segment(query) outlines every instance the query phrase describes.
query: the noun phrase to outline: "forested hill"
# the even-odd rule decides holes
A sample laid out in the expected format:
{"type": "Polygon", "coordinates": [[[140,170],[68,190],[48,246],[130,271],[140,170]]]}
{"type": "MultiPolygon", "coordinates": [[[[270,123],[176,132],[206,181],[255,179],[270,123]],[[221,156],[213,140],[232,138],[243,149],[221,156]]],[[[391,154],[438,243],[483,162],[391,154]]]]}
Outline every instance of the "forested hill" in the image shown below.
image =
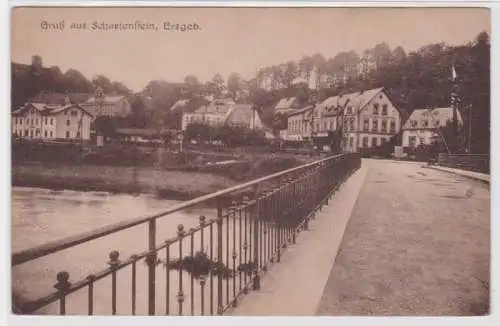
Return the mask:
{"type": "Polygon", "coordinates": [[[38,95],[41,91],[59,93],[93,93],[96,86],[102,87],[106,93],[113,93],[123,95],[129,95],[133,92],[120,82],[114,82],[102,75],[96,76],[93,80],[89,80],[81,73],[74,69],[70,69],[64,73],[56,66],[47,68],[40,65],[30,65],[15,63],[11,63],[11,80],[12,84],[11,95],[11,108],[14,109],[25,103],[28,100],[38,95]]]}

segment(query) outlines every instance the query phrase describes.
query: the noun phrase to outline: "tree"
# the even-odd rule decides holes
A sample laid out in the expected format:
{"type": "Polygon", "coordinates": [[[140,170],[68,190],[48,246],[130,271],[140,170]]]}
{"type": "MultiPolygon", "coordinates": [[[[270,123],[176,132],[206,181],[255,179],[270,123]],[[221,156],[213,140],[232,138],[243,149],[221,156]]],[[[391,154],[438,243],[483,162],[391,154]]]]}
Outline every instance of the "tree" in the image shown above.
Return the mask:
{"type": "Polygon", "coordinates": [[[129,88],[124,85],[123,83],[115,81],[116,82],[112,82],[110,88],[111,93],[114,93],[122,95],[130,95],[132,92],[129,88]]]}
{"type": "Polygon", "coordinates": [[[223,79],[221,75],[220,74],[216,74],[212,79],[212,80],[205,83],[204,88],[204,94],[209,96],[213,96],[217,98],[221,96],[225,90],[225,84],[223,79]]]}
{"type": "Polygon", "coordinates": [[[146,120],[145,107],[144,102],[142,97],[138,95],[135,95],[131,104],[131,108],[130,125],[132,127],[140,128],[144,128],[146,125],[146,120]]]}
{"type": "Polygon", "coordinates": [[[238,73],[231,73],[228,78],[227,85],[228,91],[231,95],[233,99],[237,99],[241,90],[242,86],[242,82],[241,77],[238,73]]]}
{"type": "Polygon", "coordinates": [[[99,87],[103,89],[104,93],[108,93],[111,92],[111,87],[112,81],[111,83],[110,79],[103,75],[97,75],[93,77],[92,81],[92,85],[93,89],[95,89],[99,87]]]}
{"type": "Polygon", "coordinates": [[[202,84],[199,81],[196,76],[192,75],[189,75],[184,78],[184,82],[186,85],[186,97],[191,98],[199,96],[201,93],[202,88],[202,84]]]}
{"type": "Polygon", "coordinates": [[[106,139],[115,135],[116,127],[116,121],[112,118],[108,116],[99,116],[94,120],[92,124],[91,129],[95,130],[97,134],[101,135],[106,139]]]}

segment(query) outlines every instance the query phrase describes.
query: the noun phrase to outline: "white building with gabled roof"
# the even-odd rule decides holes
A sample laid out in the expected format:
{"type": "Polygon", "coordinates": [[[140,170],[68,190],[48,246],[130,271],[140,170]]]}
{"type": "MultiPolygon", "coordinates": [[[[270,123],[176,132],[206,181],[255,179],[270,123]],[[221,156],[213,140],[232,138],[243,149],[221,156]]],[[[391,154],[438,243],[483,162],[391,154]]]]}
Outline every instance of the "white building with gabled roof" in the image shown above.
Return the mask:
{"type": "MultiPolygon", "coordinates": [[[[414,148],[421,144],[426,145],[430,144],[437,137],[439,137],[439,128],[445,127],[447,123],[453,121],[453,108],[449,107],[443,107],[445,108],[418,109],[414,110],[402,128],[402,147],[410,147],[414,148]]],[[[463,119],[458,109],[457,111],[457,119],[459,124],[463,125],[463,119]]]]}
{"type": "Polygon", "coordinates": [[[12,112],[11,121],[12,133],[15,137],[23,139],[54,140],[58,139],[73,140],[90,140],[90,124],[92,120],[92,115],[78,104],[49,105],[41,103],[26,103],[24,106],[12,112]]]}

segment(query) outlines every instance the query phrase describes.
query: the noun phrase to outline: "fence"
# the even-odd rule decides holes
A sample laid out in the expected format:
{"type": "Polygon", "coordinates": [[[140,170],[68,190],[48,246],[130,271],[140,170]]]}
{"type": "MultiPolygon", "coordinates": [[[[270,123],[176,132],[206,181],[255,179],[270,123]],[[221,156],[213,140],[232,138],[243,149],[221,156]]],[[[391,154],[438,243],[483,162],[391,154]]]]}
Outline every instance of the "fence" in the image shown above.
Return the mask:
{"type": "Polygon", "coordinates": [[[488,154],[451,154],[441,153],[438,157],[438,164],[444,166],[452,168],[456,168],[478,172],[485,173],[490,173],[490,158],[488,154]]]}
{"type": "MultiPolygon", "coordinates": [[[[250,290],[259,290],[261,276],[273,264],[279,263],[288,245],[295,243],[296,236],[303,230],[308,228],[308,222],[334,192],[361,164],[360,154],[352,153],[329,157],[176,205],[161,214],[130,220],[45,245],[15,253],[11,256],[13,269],[76,246],[82,246],[103,237],[126,232],[132,228],[141,228],[145,235],[145,249],[121,260],[122,253],[110,249],[108,267],[87,276],[82,273],[76,282],[71,282],[69,271],[54,272],[55,284],[53,289],[33,300],[13,301],[13,312],[24,314],[89,314],[206,315],[223,314],[227,309],[238,304],[239,299],[250,290]],[[207,202],[215,202],[214,218],[199,216],[199,224],[189,229],[179,224],[176,236],[161,242],[163,230],[160,223],[173,214],[207,202]]],[[[140,246],[140,239],[134,239],[134,246],[140,246]]],[[[86,265],[81,261],[79,268],[86,265]]]]}

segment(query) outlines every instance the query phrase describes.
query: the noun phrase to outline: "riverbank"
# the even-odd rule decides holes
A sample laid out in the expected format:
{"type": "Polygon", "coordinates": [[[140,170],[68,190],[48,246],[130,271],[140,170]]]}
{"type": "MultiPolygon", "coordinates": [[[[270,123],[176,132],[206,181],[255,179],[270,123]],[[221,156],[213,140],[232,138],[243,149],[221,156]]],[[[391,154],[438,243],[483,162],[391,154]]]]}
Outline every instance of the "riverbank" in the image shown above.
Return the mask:
{"type": "Polygon", "coordinates": [[[28,165],[12,166],[12,186],[44,188],[54,190],[99,191],[114,193],[137,194],[143,193],[156,195],[163,198],[178,200],[188,200],[209,193],[234,186],[237,182],[223,176],[206,173],[164,170],[142,167],[127,167],[84,165],[73,166],[65,165],[30,164],[28,165]]]}
{"type": "Polygon", "coordinates": [[[77,165],[49,163],[29,163],[12,165],[12,186],[44,188],[54,190],[99,191],[114,193],[135,194],[152,194],[164,199],[187,200],[228,188],[232,186],[303,164],[305,159],[272,156],[267,158],[249,159],[226,165],[193,165],[171,169],[148,167],[131,167],[82,164],[77,165]]]}

